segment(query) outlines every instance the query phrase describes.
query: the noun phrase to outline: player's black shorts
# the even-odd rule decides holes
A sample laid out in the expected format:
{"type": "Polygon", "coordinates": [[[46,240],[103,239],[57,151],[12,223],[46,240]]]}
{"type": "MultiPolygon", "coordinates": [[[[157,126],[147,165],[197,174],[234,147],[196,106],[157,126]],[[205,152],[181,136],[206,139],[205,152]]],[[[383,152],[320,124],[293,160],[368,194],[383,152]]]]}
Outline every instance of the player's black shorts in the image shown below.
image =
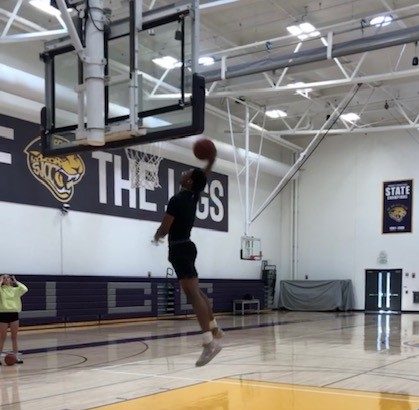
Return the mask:
{"type": "Polygon", "coordinates": [[[16,312],[0,312],[0,323],[4,323],[9,324],[18,320],[19,320],[19,314],[16,312]]]}
{"type": "Polygon", "coordinates": [[[177,275],[178,279],[183,279],[196,278],[198,275],[197,271],[195,267],[195,263],[197,255],[197,250],[195,244],[191,241],[186,241],[188,242],[174,243],[169,244],[169,261],[172,265],[177,275]]]}

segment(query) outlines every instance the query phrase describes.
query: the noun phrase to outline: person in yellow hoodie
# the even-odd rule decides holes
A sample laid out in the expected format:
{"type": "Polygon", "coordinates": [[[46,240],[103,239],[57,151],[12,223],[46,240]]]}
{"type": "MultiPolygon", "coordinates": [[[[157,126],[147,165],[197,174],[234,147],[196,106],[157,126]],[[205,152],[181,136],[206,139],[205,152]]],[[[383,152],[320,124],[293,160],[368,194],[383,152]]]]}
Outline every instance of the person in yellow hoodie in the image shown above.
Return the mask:
{"type": "Polygon", "coordinates": [[[8,275],[1,275],[0,278],[0,352],[2,352],[7,335],[8,328],[10,328],[13,352],[17,358],[17,363],[23,363],[22,358],[18,351],[18,343],[17,338],[19,327],[19,314],[22,310],[21,298],[29,289],[23,284],[17,281],[14,276],[8,275]]]}

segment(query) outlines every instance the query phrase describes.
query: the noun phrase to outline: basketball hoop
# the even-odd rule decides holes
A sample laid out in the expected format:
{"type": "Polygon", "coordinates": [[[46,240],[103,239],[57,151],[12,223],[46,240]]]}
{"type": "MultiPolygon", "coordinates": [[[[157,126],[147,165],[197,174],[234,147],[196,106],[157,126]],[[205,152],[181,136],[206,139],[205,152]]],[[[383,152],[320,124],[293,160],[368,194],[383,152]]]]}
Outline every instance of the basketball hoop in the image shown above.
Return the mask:
{"type": "Polygon", "coordinates": [[[159,168],[162,158],[160,155],[161,149],[161,143],[153,143],[155,144],[141,145],[141,152],[133,148],[124,148],[129,162],[129,169],[131,185],[132,188],[144,188],[149,190],[153,190],[156,188],[161,188],[159,180],[159,168]]]}

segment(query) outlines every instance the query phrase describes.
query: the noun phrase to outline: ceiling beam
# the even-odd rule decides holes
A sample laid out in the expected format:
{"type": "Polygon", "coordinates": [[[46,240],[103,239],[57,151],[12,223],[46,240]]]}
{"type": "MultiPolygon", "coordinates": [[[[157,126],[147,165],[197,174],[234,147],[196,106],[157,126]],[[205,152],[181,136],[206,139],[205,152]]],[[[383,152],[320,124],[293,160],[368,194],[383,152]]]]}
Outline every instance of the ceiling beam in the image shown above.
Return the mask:
{"type": "MultiPolygon", "coordinates": [[[[19,16],[15,16],[13,24],[24,30],[28,32],[31,31],[44,31],[47,30],[43,27],[31,21],[19,16]]],[[[1,20],[7,22],[12,16],[14,14],[2,8],[0,8],[0,18],[1,20]]]]}
{"type": "MultiPolygon", "coordinates": [[[[228,66],[227,70],[224,74],[226,79],[235,78],[295,66],[307,64],[315,62],[328,60],[327,47],[323,46],[307,50],[300,51],[284,55],[274,55],[255,61],[250,61],[243,63],[228,66]]],[[[362,37],[357,39],[334,44],[331,54],[331,58],[337,58],[396,46],[419,41],[419,26],[415,26],[407,29],[396,30],[391,32],[362,37]]],[[[207,82],[218,81],[222,79],[222,75],[221,70],[210,70],[201,73],[205,78],[207,82]]]]}
{"type": "MultiPolygon", "coordinates": [[[[301,85],[297,85],[293,84],[276,88],[269,87],[265,88],[246,89],[234,91],[226,91],[214,92],[207,96],[207,98],[221,98],[241,96],[271,95],[280,94],[295,93],[295,91],[309,88],[316,89],[321,89],[358,84],[359,83],[363,83],[390,82],[395,80],[419,76],[419,68],[414,68],[416,69],[405,70],[397,72],[389,72],[380,74],[368,75],[346,79],[339,79],[305,83],[301,85]]],[[[164,97],[170,98],[170,94],[164,97]]],[[[159,98],[164,98],[160,94],[159,98]]]]}
{"type": "MultiPolygon", "coordinates": [[[[419,124],[397,124],[395,125],[382,126],[372,127],[358,127],[351,129],[352,128],[330,129],[328,132],[329,135],[352,134],[357,134],[378,133],[394,131],[399,130],[414,130],[419,131],[419,124]]],[[[307,130],[292,130],[274,131],[270,131],[272,135],[291,137],[292,136],[312,136],[317,134],[321,131],[318,129],[309,129],[307,130]]]]}
{"type": "MultiPolygon", "coordinates": [[[[265,48],[266,43],[269,42],[273,44],[277,43],[283,45],[288,40],[295,41],[295,36],[291,35],[281,36],[267,39],[242,45],[238,45],[230,48],[212,53],[212,56],[232,56],[238,52],[243,53],[250,52],[256,48],[261,47],[265,48]]],[[[342,28],[348,29],[350,27],[359,28],[360,18],[355,19],[349,20],[338,23],[333,23],[325,26],[317,27],[318,31],[325,33],[329,31],[337,32],[337,29],[342,28]]],[[[419,3],[395,9],[392,9],[392,14],[413,11],[417,10],[419,7],[419,3]]],[[[383,14],[383,12],[377,12],[379,13],[372,14],[368,16],[364,16],[364,19],[369,20],[383,14]]]]}

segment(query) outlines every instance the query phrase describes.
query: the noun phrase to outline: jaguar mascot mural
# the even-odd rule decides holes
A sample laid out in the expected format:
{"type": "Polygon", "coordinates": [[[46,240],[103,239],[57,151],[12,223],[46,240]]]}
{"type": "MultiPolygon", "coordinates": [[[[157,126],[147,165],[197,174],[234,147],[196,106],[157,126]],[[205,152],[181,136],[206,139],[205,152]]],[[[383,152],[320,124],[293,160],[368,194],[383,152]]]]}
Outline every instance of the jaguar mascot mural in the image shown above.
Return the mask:
{"type": "MultiPolygon", "coordinates": [[[[84,175],[86,170],[85,165],[82,159],[79,155],[73,154],[57,157],[50,157],[42,155],[41,146],[41,137],[34,139],[24,150],[27,157],[27,163],[30,173],[43,185],[44,185],[57,200],[63,203],[69,202],[74,194],[75,186],[80,182],[84,175]]],[[[54,137],[63,143],[69,142],[61,137],[54,137]]]]}

